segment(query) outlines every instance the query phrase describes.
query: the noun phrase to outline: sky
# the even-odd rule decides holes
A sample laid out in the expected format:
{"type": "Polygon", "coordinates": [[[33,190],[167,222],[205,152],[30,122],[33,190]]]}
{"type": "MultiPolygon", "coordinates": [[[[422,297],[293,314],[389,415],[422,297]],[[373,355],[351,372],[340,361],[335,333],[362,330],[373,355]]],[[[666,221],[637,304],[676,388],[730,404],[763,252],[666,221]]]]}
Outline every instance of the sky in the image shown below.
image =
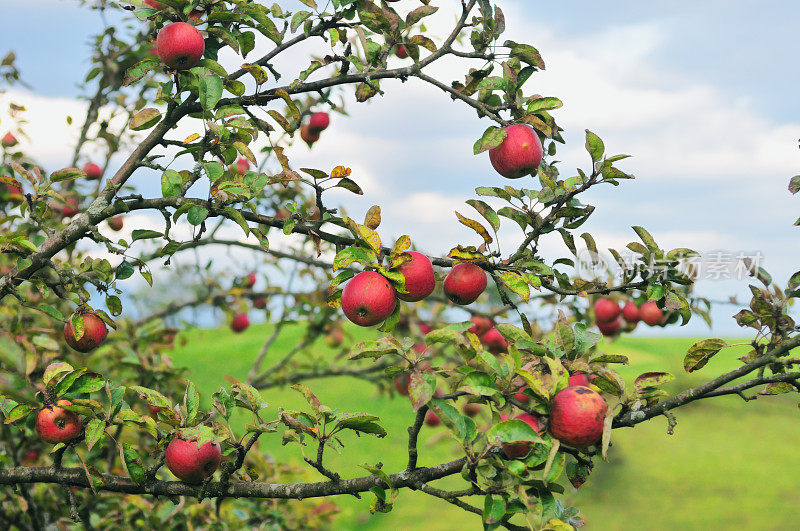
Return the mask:
{"type": "MultiPolygon", "coordinates": [[[[630,226],[644,225],[664,248],[689,247],[713,257],[715,252],[763,256],[761,264],[783,283],[797,268],[797,228],[792,226],[800,214],[800,204],[785,188],[800,166],[800,100],[795,96],[800,72],[795,66],[800,44],[795,37],[800,5],[790,1],[553,2],[501,0],[509,39],[536,45],[548,67],[528,80],[527,90],[561,98],[565,106],[554,113],[568,143],[557,154],[564,177],[589,164],[582,142],[586,128],[603,137],[608,153],[631,154],[620,166],[638,177],[619,186],[593,189],[583,200],[597,206],[594,215],[582,229],[592,233],[601,248],[620,248],[637,238],[630,226]]],[[[334,115],[329,129],[311,151],[298,143],[288,153],[296,167],[328,168],[345,163],[366,192],[363,197],[336,195],[354,217],[362,216],[373,203],[382,206],[384,240],[410,233],[423,251],[441,255],[459,242],[477,243],[472,232],[457,223],[453,210],[470,215],[465,200],[474,197],[475,186],[506,184],[492,169],[485,154],[474,157],[471,146],[489,123],[432,87],[414,80],[385,82],[386,95],[357,106],[351,92],[344,95],[349,117],[334,115]]],[[[76,130],[65,123],[66,113],[79,118],[87,89],[80,84],[89,66],[89,36],[104,26],[99,15],[70,0],[3,0],[3,15],[0,19],[0,53],[13,48],[30,91],[16,91],[6,96],[27,104],[32,155],[49,171],[68,165],[76,130]]],[[[747,281],[707,279],[698,282],[697,292],[717,300],[747,293],[747,281]]],[[[724,304],[714,311],[714,334],[728,335],[740,333],[730,316],[740,308],[724,304]]],[[[442,0],[440,12],[429,19],[434,34],[444,35],[459,2],[442,0]]],[[[434,73],[449,81],[463,76],[464,63],[435,64],[434,73]]],[[[156,192],[158,176],[141,170],[132,179],[142,190],[156,192]]],[[[667,329],[666,333],[710,335],[706,325],[695,319],[687,327],[667,329]]],[[[308,48],[291,52],[279,66],[296,70],[298,61],[307,61],[308,48]]],[[[545,242],[541,250],[551,258],[565,254],[559,238],[545,242]]],[[[506,252],[520,236],[511,229],[502,233],[506,252]]],[[[417,6],[417,1],[405,0],[394,6],[417,6]]],[[[283,1],[286,8],[299,8],[300,2],[283,1]]],[[[235,57],[224,57],[230,66],[238,66],[235,57]]]]}

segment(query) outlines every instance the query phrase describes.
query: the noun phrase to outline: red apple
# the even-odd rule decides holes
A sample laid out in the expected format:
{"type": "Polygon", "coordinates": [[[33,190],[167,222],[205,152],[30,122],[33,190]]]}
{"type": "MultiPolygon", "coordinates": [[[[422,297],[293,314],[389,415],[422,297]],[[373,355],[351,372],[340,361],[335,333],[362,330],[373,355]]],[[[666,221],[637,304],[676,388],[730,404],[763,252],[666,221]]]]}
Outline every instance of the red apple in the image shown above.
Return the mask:
{"type": "Polygon", "coordinates": [[[144,0],[144,3],[151,7],[155,9],[162,9],[162,4],[157,0],[144,0]]]}
{"type": "Polygon", "coordinates": [[[472,263],[465,262],[455,265],[447,276],[443,285],[446,296],[453,302],[460,305],[466,305],[475,301],[485,289],[487,285],[487,277],[485,272],[478,266],[472,263]]]}
{"type": "Polygon", "coordinates": [[[489,151],[490,160],[495,170],[505,177],[515,179],[531,173],[540,165],[543,155],[543,146],[536,132],[529,125],[515,124],[505,128],[507,135],[502,143],[489,151]]]}
{"type": "Polygon", "coordinates": [[[604,323],[596,323],[602,335],[607,337],[614,336],[618,335],[621,331],[623,327],[622,318],[618,318],[612,322],[604,323]]]}
{"type": "Polygon", "coordinates": [[[492,328],[481,337],[481,341],[492,354],[499,354],[506,351],[508,345],[506,340],[496,328],[492,328]]]}
{"type": "Polygon", "coordinates": [[[404,396],[408,396],[409,392],[410,381],[411,381],[410,375],[406,374],[397,376],[394,380],[394,385],[398,393],[404,396]]]}
{"type": "Polygon", "coordinates": [[[337,348],[342,345],[344,340],[344,336],[342,330],[337,328],[334,328],[328,332],[326,337],[326,341],[329,346],[333,348],[337,348]]]}
{"type": "Polygon", "coordinates": [[[406,49],[404,45],[400,44],[395,47],[395,53],[398,58],[404,59],[408,57],[408,54],[406,49]]]}
{"type": "Polygon", "coordinates": [[[157,38],[157,48],[159,57],[165,65],[178,70],[188,69],[194,66],[200,61],[205,49],[205,44],[202,34],[191,24],[184,22],[176,22],[167,25],[159,31],[157,38]]]}
{"type": "Polygon", "coordinates": [[[280,209],[276,211],[275,216],[274,216],[276,220],[283,220],[287,219],[291,217],[291,213],[286,209],[280,209]]]}
{"type": "Polygon", "coordinates": [[[123,218],[120,216],[115,216],[108,219],[107,223],[110,229],[114,231],[118,231],[122,230],[123,226],[123,218]]]}
{"type": "Polygon", "coordinates": [[[569,377],[569,386],[581,386],[588,387],[589,383],[589,379],[586,373],[580,372],[576,372],[569,377]]]}
{"type": "Polygon", "coordinates": [[[63,332],[64,338],[67,344],[73,349],[83,353],[87,353],[93,350],[102,344],[108,333],[106,325],[98,315],[92,312],[87,312],[80,315],[80,319],[83,324],[83,333],[79,339],[77,339],[72,323],[72,316],[66,321],[63,332]]]}
{"type": "Polygon", "coordinates": [[[594,309],[595,319],[597,323],[608,323],[616,320],[620,313],[620,307],[616,302],[608,298],[603,297],[597,300],[594,305],[594,309]]]}
{"type": "Polygon", "coordinates": [[[66,198],[66,200],[64,205],[60,207],[60,213],[62,217],[67,218],[74,216],[79,213],[79,204],[77,198],[73,197],[66,198]]]}
{"type": "Polygon", "coordinates": [[[312,114],[309,120],[308,125],[310,132],[319,134],[318,133],[324,130],[329,126],[330,120],[328,113],[324,112],[317,112],[312,114]]]}
{"type": "Polygon", "coordinates": [[[441,425],[441,420],[432,410],[428,410],[426,414],[424,423],[431,427],[435,427],[441,425]]]}
{"type": "Polygon", "coordinates": [[[480,413],[482,409],[481,404],[474,402],[466,402],[462,408],[463,413],[469,417],[474,417],[480,413]]]}
{"type": "Polygon", "coordinates": [[[36,449],[32,449],[21,456],[22,463],[29,463],[33,462],[37,460],[42,453],[36,449]]]}
{"type": "Polygon", "coordinates": [[[411,261],[405,262],[400,266],[399,271],[405,278],[405,287],[409,293],[398,293],[398,297],[402,300],[409,302],[414,302],[422,300],[428,296],[433,292],[436,283],[433,268],[431,262],[428,257],[421,253],[414,251],[408,251],[412,258],[411,261]]]}
{"type": "MultiPolygon", "coordinates": [[[[512,459],[520,458],[525,456],[530,452],[531,446],[531,442],[526,442],[509,443],[504,443],[500,446],[507,458],[512,459]]],[[[540,423],[540,419],[537,417],[527,413],[523,413],[514,418],[524,421],[534,429],[537,433],[541,434],[540,423]]]]}
{"type": "Polygon", "coordinates": [[[310,148],[315,142],[319,140],[320,136],[319,131],[313,131],[309,128],[308,124],[303,124],[300,129],[300,135],[303,141],[305,141],[310,148]]]}
{"type": "Polygon", "coordinates": [[[217,443],[209,441],[201,446],[195,441],[187,441],[175,437],[168,445],[165,456],[166,465],[175,476],[187,483],[197,484],[212,476],[221,462],[221,448],[217,443]]]}
{"type": "Polygon", "coordinates": [[[249,160],[243,157],[239,157],[236,162],[235,169],[238,173],[243,174],[250,169],[250,164],[249,160]]]}
{"type": "Polygon", "coordinates": [[[633,300],[629,300],[623,308],[622,313],[623,317],[628,323],[633,324],[637,323],[640,319],[640,312],[639,308],[633,300]]]}
{"type": "Polygon", "coordinates": [[[87,179],[93,180],[97,180],[102,177],[103,171],[97,164],[91,162],[84,165],[82,169],[86,175],[87,179]]]}
{"type": "Polygon", "coordinates": [[[598,442],[602,437],[605,417],[608,409],[607,403],[600,394],[584,386],[570,386],[558,392],[551,402],[550,417],[550,433],[564,444],[578,448],[585,448],[598,442]]]}
{"type": "Polygon", "coordinates": [[[467,330],[479,336],[482,336],[490,330],[493,326],[491,319],[481,316],[472,316],[470,320],[475,324],[467,330]]]}
{"type": "Polygon", "coordinates": [[[249,325],[249,319],[246,313],[236,313],[233,318],[230,326],[232,331],[236,333],[240,333],[246,329],[249,325]]]}
{"type": "Polygon", "coordinates": [[[162,410],[161,409],[160,407],[148,404],[148,408],[149,414],[153,417],[157,417],[158,413],[162,410]]]}
{"type": "Polygon", "coordinates": [[[657,305],[655,301],[647,301],[639,308],[640,319],[650,326],[656,326],[662,324],[664,320],[664,315],[662,310],[657,305]]]}
{"type": "Polygon", "coordinates": [[[266,297],[262,296],[258,296],[253,299],[253,306],[258,309],[265,309],[267,304],[267,300],[266,297]]]}
{"type": "Polygon", "coordinates": [[[523,391],[527,388],[523,387],[518,390],[513,397],[516,401],[523,403],[528,403],[531,399],[531,397],[523,391]]]}
{"type": "Polygon", "coordinates": [[[0,183],[0,196],[4,196],[7,201],[14,204],[20,204],[24,199],[24,194],[22,190],[18,187],[11,184],[4,183],[0,183]]]}
{"type": "Polygon", "coordinates": [[[242,286],[246,288],[252,288],[255,284],[257,280],[257,277],[255,273],[251,273],[242,279],[242,286]]]}
{"type": "Polygon", "coordinates": [[[386,278],[374,271],[365,271],[358,274],[347,283],[341,295],[341,304],[343,312],[348,319],[359,326],[372,326],[382,322],[394,312],[397,304],[396,294],[394,289],[386,278]]]}
{"type": "Polygon", "coordinates": [[[0,141],[1,147],[7,148],[15,146],[18,142],[15,136],[11,132],[7,132],[0,141]]]}
{"type": "Polygon", "coordinates": [[[67,400],[59,400],[56,405],[46,406],[38,412],[36,423],[36,430],[41,439],[49,443],[65,443],[74,439],[81,433],[81,426],[80,417],[75,413],[58,406],[71,405],[72,403],[67,400]]]}
{"type": "Polygon", "coordinates": [[[422,322],[418,322],[417,325],[420,331],[424,336],[432,331],[431,325],[430,327],[427,323],[422,322]]]}

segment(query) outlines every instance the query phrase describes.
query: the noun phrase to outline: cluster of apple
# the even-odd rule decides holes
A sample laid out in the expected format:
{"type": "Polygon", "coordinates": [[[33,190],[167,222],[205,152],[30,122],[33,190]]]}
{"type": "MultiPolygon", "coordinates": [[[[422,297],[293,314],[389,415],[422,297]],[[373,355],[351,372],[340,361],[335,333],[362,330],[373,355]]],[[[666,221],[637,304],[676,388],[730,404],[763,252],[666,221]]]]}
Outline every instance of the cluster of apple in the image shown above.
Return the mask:
{"type": "Polygon", "coordinates": [[[320,133],[328,127],[330,123],[330,118],[328,113],[319,111],[312,114],[307,122],[300,127],[300,136],[308,145],[310,148],[320,137],[320,133]]]}
{"type": "Polygon", "coordinates": [[[647,301],[640,306],[633,300],[628,300],[622,309],[616,301],[606,297],[601,297],[595,302],[593,307],[596,324],[603,335],[608,337],[617,335],[624,330],[632,331],[640,320],[651,326],[659,326],[665,324],[666,314],[660,309],[655,301],[647,301]]]}

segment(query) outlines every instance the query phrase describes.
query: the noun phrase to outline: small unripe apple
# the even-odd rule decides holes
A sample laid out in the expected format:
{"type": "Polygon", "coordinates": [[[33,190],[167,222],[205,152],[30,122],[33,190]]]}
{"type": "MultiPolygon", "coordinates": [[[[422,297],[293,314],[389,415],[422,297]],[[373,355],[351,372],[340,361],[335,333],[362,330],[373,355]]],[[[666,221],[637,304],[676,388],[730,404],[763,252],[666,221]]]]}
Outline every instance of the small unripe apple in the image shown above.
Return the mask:
{"type": "Polygon", "coordinates": [[[102,344],[108,333],[106,325],[102,319],[96,314],[92,312],[88,312],[80,315],[80,319],[83,324],[83,333],[80,339],[76,339],[76,335],[72,323],[72,316],[66,321],[63,332],[64,338],[67,344],[73,349],[83,353],[87,353],[93,350],[102,344]]]}
{"type": "Polygon", "coordinates": [[[523,403],[527,403],[532,399],[529,395],[524,392],[526,388],[527,387],[522,387],[517,391],[513,397],[516,401],[523,403]]]}
{"type": "Polygon", "coordinates": [[[489,318],[477,315],[470,318],[470,321],[475,324],[467,330],[481,337],[493,327],[493,323],[489,318]]]}
{"type": "Polygon", "coordinates": [[[631,324],[637,323],[640,319],[640,309],[633,300],[629,300],[623,308],[622,313],[623,317],[625,321],[631,324]]]}
{"type": "Polygon", "coordinates": [[[308,123],[309,129],[312,133],[318,133],[324,130],[329,126],[330,120],[328,113],[324,112],[317,112],[312,114],[310,118],[308,123]]]}
{"type": "Polygon", "coordinates": [[[441,420],[432,410],[428,410],[426,414],[424,423],[431,427],[435,427],[441,425],[441,420]]]}
{"type": "Polygon", "coordinates": [[[240,333],[246,329],[250,325],[248,315],[244,313],[239,313],[233,316],[230,327],[232,331],[236,333],[240,333]]]}
{"type": "Polygon", "coordinates": [[[15,136],[11,132],[7,132],[0,141],[1,147],[7,148],[15,146],[18,142],[15,136]]]}
{"type": "Polygon", "coordinates": [[[217,469],[221,461],[221,448],[217,443],[210,441],[201,446],[195,441],[187,441],[175,437],[168,445],[165,456],[166,465],[175,476],[187,483],[197,484],[212,476],[217,469]]]}
{"type": "Polygon", "coordinates": [[[184,22],[176,22],[167,25],[159,31],[157,38],[157,48],[159,57],[165,65],[178,70],[188,69],[196,65],[201,59],[205,49],[205,44],[202,34],[191,24],[184,22]]]}
{"type": "Polygon", "coordinates": [[[492,328],[481,337],[481,341],[492,354],[499,354],[506,351],[508,345],[506,340],[496,328],[492,328]]]}
{"type": "Polygon", "coordinates": [[[348,319],[359,326],[372,326],[382,322],[394,312],[397,302],[396,292],[387,279],[375,271],[365,271],[358,274],[349,281],[342,292],[341,299],[342,310],[348,319]]]}
{"type": "Polygon", "coordinates": [[[507,134],[502,144],[489,150],[489,156],[494,169],[504,177],[513,179],[522,177],[537,169],[543,158],[543,146],[536,132],[529,125],[515,124],[504,128],[507,134]]]}
{"type": "Polygon", "coordinates": [[[404,59],[408,57],[408,54],[406,49],[404,45],[400,44],[395,47],[395,53],[398,58],[404,59]]]}
{"type": "Polygon", "coordinates": [[[619,306],[615,301],[604,297],[597,300],[594,305],[594,309],[595,319],[597,323],[608,323],[617,319],[621,311],[619,306]]]}
{"type": "MultiPolygon", "coordinates": [[[[504,443],[500,446],[508,459],[517,459],[525,456],[529,453],[532,446],[532,442],[524,442],[509,443],[504,443]]],[[[524,413],[515,417],[515,419],[522,420],[532,427],[538,434],[541,434],[540,423],[540,419],[532,414],[524,413]]]]}
{"type": "Polygon", "coordinates": [[[82,170],[86,175],[87,179],[94,180],[101,179],[103,172],[99,165],[90,162],[83,166],[82,170]]]}
{"type": "Polygon", "coordinates": [[[118,231],[122,230],[123,226],[123,220],[122,216],[115,216],[108,219],[107,223],[110,229],[114,231],[118,231]]]}
{"type": "Polygon", "coordinates": [[[235,170],[240,174],[243,174],[250,169],[250,164],[249,160],[243,157],[237,159],[235,166],[235,170]]]}
{"type": "Polygon", "coordinates": [[[485,272],[478,266],[472,263],[464,262],[454,266],[445,279],[443,286],[446,295],[453,303],[461,305],[466,305],[475,301],[485,289],[487,285],[487,277],[485,272]]]}
{"type": "Polygon", "coordinates": [[[408,396],[411,379],[410,375],[406,374],[403,374],[396,377],[393,382],[396,389],[398,393],[404,396],[408,396]]]}
{"type": "Polygon", "coordinates": [[[598,328],[603,336],[609,337],[618,335],[621,331],[623,327],[622,318],[617,318],[616,320],[606,323],[597,323],[598,328]]]}
{"type": "Polygon", "coordinates": [[[265,309],[267,304],[267,300],[266,297],[262,296],[258,296],[253,299],[253,306],[258,309],[265,309]]]}
{"type": "Polygon", "coordinates": [[[481,404],[474,402],[466,402],[462,408],[463,413],[469,417],[474,417],[480,413],[482,409],[481,404]]]}
{"type": "Polygon", "coordinates": [[[46,406],[38,412],[36,423],[36,430],[41,439],[49,443],[65,443],[74,439],[80,434],[81,428],[80,417],[75,413],[58,406],[71,405],[72,403],[67,400],[59,400],[56,405],[46,406]]]}
{"type": "Polygon", "coordinates": [[[664,321],[664,313],[657,305],[655,301],[647,301],[639,308],[640,319],[650,326],[656,326],[662,324],[664,321]]]}
{"type": "Polygon", "coordinates": [[[400,266],[399,271],[405,278],[405,287],[409,293],[398,293],[398,297],[402,300],[409,302],[414,302],[422,300],[431,294],[435,288],[435,278],[433,268],[430,259],[423,254],[415,251],[408,251],[412,258],[410,261],[404,263],[400,266]]]}
{"type": "Polygon", "coordinates": [[[585,386],[570,386],[558,392],[551,402],[550,415],[550,433],[564,444],[578,448],[585,448],[598,442],[602,437],[605,417],[608,409],[607,403],[600,394],[585,386]]]}
{"type": "Polygon", "coordinates": [[[589,379],[586,373],[580,372],[576,372],[569,377],[569,386],[580,386],[589,387],[589,379]]]}
{"type": "Polygon", "coordinates": [[[342,330],[337,328],[334,328],[328,332],[326,337],[326,341],[329,346],[333,348],[337,348],[342,345],[344,340],[344,336],[342,330]]]}
{"type": "Polygon", "coordinates": [[[315,142],[319,140],[320,136],[319,132],[311,130],[308,124],[303,124],[300,129],[300,135],[303,141],[305,141],[310,148],[315,142]]]}

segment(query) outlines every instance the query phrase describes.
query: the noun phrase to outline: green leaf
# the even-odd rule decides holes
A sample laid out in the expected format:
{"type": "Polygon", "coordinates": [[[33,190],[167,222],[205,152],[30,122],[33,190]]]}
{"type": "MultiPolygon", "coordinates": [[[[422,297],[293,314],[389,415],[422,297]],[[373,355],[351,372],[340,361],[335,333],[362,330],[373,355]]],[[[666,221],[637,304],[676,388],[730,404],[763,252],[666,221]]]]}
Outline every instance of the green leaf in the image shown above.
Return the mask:
{"type": "Polygon", "coordinates": [[[162,116],[159,110],[152,108],[145,108],[136,113],[131,119],[129,123],[130,128],[135,131],[145,130],[157,124],[161,120],[162,116]]]}
{"type": "Polygon", "coordinates": [[[26,417],[35,410],[30,406],[23,404],[17,404],[5,417],[4,424],[11,424],[20,420],[26,417]]]}
{"type": "Polygon", "coordinates": [[[601,139],[595,134],[587,129],[586,132],[586,139],[585,146],[591,157],[594,162],[598,161],[602,158],[604,151],[604,145],[601,139]]]}
{"type": "Polygon", "coordinates": [[[479,396],[492,396],[498,393],[492,377],[484,373],[475,371],[469,374],[466,377],[462,382],[458,389],[469,394],[479,396]]]}
{"type": "Polygon", "coordinates": [[[70,386],[69,391],[73,393],[89,393],[97,391],[103,388],[105,384],[105,379],[102,375],[95,373],[84,373],[70,386]]]}
{"type": "Polygon", "coordinates": [[[729,345],[723,339],[707,339],[694,344],[690,347],[684,359],[684,370],[689,373],[700,369],[705,366],[712,357],[717,354],[720,350],[729,345]]]}
{"type": "Polygon", "coordinates": [[[79,178],[83,178],[87,175],[83,171],[77,168],[71,167],[58,170],[50,174],[50,182],[57,182],[79,178]]]}
{"type": "Polygon", "coordinates": [[[126,466],[129,475],[134,482],[139,483],[144,482],[146,471],[138,454],[130,443],[124,442],[126,443],[122,443],[122,456],[126,466]]]}
{"type": "Polygon", "coordinates": [[[199,78],[199,100],[204,110],[209,110],[214,108],[221,98],[223,90],[223,80],[217,76],[203,76],[199,78]]]}
{"type": "Polygon", "coordinates": [[[182,179],[180,174],[174,170],[167,170],[162,174],[161,181],[162,197],[169,197],[176,196],[180,193],[182,185],[182,179]]]}
{"type": "Polygon", "coordinates": [[[530,297],[530,288],[526,282],[518,273],[506,271],[498,275],[505,287],[519,296],[523,301],[527,301],[530,297]]]}
{"type": "Polygon", "coordinates": [[[156,57],[147,57],[147,58],[135,64],[128,69],[124,77],[123,83],[126,87],[144,77],[147,72],[157,67],[160,63],[160,59],[156,57]]]}
{"type": "Polygon", "coordinates": [[[649,387],[654,387],[662,385],[674,379],[674,375],[664,372],[646,372],[637,377],[634,382],[634,386],[639,390],[649,387]]]}
{"type": "Polygon", "coordinates": [[[195,205],[190,208],[187,215],[187,220],[190,224],[195,226],[199,225],[207,218],[208,214],[208,209],[201,206],[195,205]]]}
{"type": "Polygon", "coordinates": [[[796,194],[800,189],[800,175],[797,175],[792,177],[789,183],[788,189],[792,194],[796,194]]]}
{"type": "Polygon", "coordinates": [[[49,305],[45,304],[41,304],[38,306],[38,310],[58,320],[63,321],[65,319],[63,315],[60,311],[53,307],[49,305]]]}
{"type": "MultiPolygon", "coordinates": [[[[505,130],[495,126],[490,126],[485,131],[480,139],[474,144],[473,151],[475,155],[488,150],[492,149],[501,145],[507,136],[507,132],[505,130]]],[[[480,194],[484,196],[489,194],[480,194]]]]}
{"type": "Polygon", "coordinates": [[[291,20],[290,28],[291,32],[296,32],[298,28],[302,25],[304,21],[310,17],[312,13],[308,11],[297,11],[293,16],[291,20]]]}
{"type": "Polygon", "coordinates": [[[200,397],[194,382],[188,381],[184,396],[184,403],[187,414],[187,422],[191,423],[196,416],[199,409],[200,401],[200,397]]]}
{"type": "Polygon", "coordinates": [[[333,262],[333,270],[335,271],[346,268],[354,263],[358,263],[364,266],[367,266],[377,261],[377,257],[373,251],[360,246],[353,246],[351,247],[347,247],[338,252],[333,262]]]}
{"type": "Polygon", "coordinates": [[[127,261],[123,261],[117,268],[115,276],[117,280],[124,280],[131,277],[135,272],[131,264],[127,261]]]}
{"type": "Polygon", "coordinates": [[[164,395],[157,391],[140,386],[133,386],[129,388],[146,399],[149,405],[150,405],[164,409],[172,409],[172,404],[164,395]]]}
{"type": "Polygon", "coordinates": [[[387,432],[378,422],[380,419],[379,417],[362,413],[359,413],[350,415],[346,414],[341,416],[337,421],[335,427],[341,429],[348,429],[363,433],[375,435],[380,438],[386,436],[387,432]]]}
{"type": "Polygon", "coordinates": [[[530,114],[536,112],[553,110],[562,107],[563,104],[561,100],[555,97],[543,97],[530,101],[526,112],[530,114]]]}
{"type": "Polygon", "coordinates": [[[149,239],[161,237],[164,235],[162,233],[157,231],[145,229],[137,229],[132,232],[132,241],[135,241],[143,239],[149,239]]]}
{"type": "Polygon", "coordinates": [[[93,417],[87,424],[85,430],[85,439],[88,450],[91,450],[94,445],[98,442],[104,433],[106,423],[102,420],[93,417]]]}
{"type": "Polygon", "coordinates": [[[53,384],[62,375],[74,370],[70,364],[65,362],[54,362],[47,366],[43,375],[42,380],[45,386],[53,384]]]}
{"type": "Polygon", "coordinates": [[[500,422],[491,427],[486,433],[487,437],[492,444],[497,442],[504,443],[529,442],[545,443],[539,435],[528,423],[518,419],[511,419],[506,421],[500,422]]]}

